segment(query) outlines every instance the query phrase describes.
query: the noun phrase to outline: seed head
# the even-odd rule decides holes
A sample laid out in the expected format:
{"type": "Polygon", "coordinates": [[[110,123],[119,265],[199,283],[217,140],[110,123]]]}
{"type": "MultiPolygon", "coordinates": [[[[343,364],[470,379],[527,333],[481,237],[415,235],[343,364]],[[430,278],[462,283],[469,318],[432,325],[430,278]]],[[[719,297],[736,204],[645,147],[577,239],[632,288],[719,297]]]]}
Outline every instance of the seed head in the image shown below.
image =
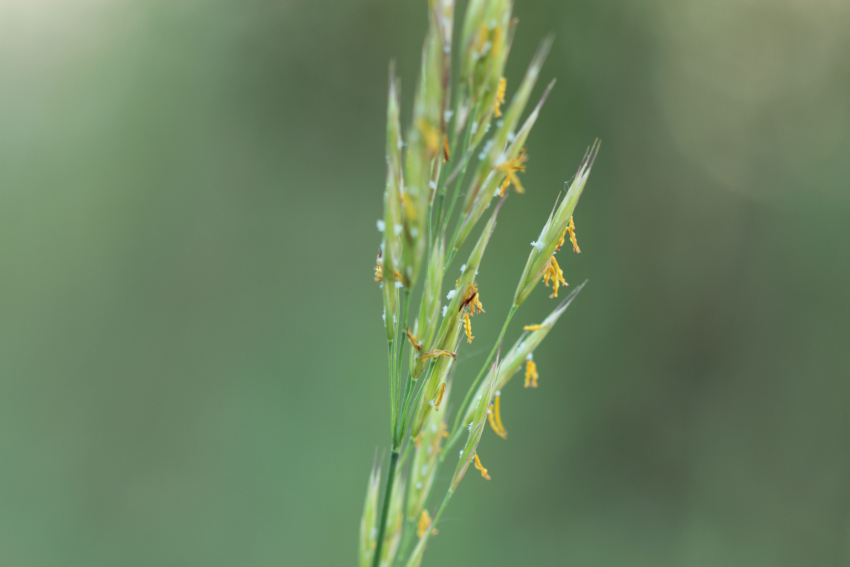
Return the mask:
{"type": "Polygon", "coordinates": [[[409,132],[408,154],[405,164],[405,190],[403,196],[403,208],[404,244],[402,262],[402,273],[406,287],[410,287],[417,277],[426,250],[428,227],[428,210],[434,195],[432,185],[439,177],[439,170],[431,167],[441,150],[446,151],[447,143],[443,145],[445,130],[445,113],[451,75],[451,37],[454,3],[450,0],[435,0],[430,3],[429,18],[429,30],[423,46],[421,72],[413,106],[413,126],[409,132]]]}
{"type": "MultiPolygon", "coordinates": [[[[396,283],[401,281],[398,277],[402,254],[402,241],[400,231],[394,228],[402,226],[401,205],[402,197],[401,193],[404,183],[401,164],[401,153],[402,141],[399,122],[399,86],[395,74],[395,66],[391,63],[390,68],[387,119],[387,179],[384,199],[383,240],[379,256],[382,261],[380,272],[383,283],[382,288],[385,313],[385,324],[388,340],[392,340],[396,335],[397,305],[397,292],[396,283]]],[[[376,278],[380,271],[376,268],[376,278]]]]}
{"type": "Polygon", "coordinates": [[[585,185],[599,148],[598,139],[586,154],[574,178],[564,199],[557,203],[539,236],[529,256],[514,298],[514,305],[518,306],[522,304],[537,284],[544,276],[544,272],[561,269],[553,265],[557,262],[550,262],[569,224],[569,220],[571,216],[585,185]]]}
{"type": "Polygon", "coordinates": [[[458,127],[462,128],[468,116],[478,127],[473,140],[473,147],[479,144],[494,113],[500,83],[509,51],[512,37],[511,26],[511,0],[472,0],[468,4],[461,37],[460,76],[459,80],[463,95],[460,105],[458,127]]]}
{"type": "MultiPolygon", "coordinates": [[[[554,80],[550,83],[540,100],[517,134],[512,133],[514,126],[524,108],[543,59],[548,51],[549,44],[544,42],[533,62],[519,91],[515,96],[498,130],[491,140],[487,143],[479,156],[480,162],[468,190],[464,204],[462,220],[454,248],[459,249],[494,197],[504,195],[501,187],[509,172],[514,173],[512,181],[519,182],[515,172],[517,167],[524,167],[525,156],[521,157],[525,142],[539,115],[540,110],[554,85],[554,80]],[[538,70],[531,74],[532,69],[538,70]]],[[[520,183],[519,188],[524,191],[520,183]]]]}

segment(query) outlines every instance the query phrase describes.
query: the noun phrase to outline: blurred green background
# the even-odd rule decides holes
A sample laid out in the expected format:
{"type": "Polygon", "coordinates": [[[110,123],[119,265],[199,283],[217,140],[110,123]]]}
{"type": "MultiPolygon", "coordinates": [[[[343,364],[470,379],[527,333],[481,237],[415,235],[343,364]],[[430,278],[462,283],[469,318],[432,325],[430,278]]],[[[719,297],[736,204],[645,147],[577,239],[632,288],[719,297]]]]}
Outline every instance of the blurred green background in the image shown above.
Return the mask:
{"type": "MultiPolygon", "coordinates": [[[[354,565],[364,491],[373,457],[390,439],[380,294],[372,279],[382,205],[387,65],[397,58],[407,118],[426,21],[425,0],[124,1],[0,0],[0,566],[191,566],[354,565]]],[[[530,246],[559,192],[596,136],[604,144],[575,217],[582,254],[564,257],[567,282],[591,281],[537,353],[541,387],[525,391],[515,379],[502,397],[508,442],[486,433],[480,450],[494,480],[467,475],[427,551],[425,565],[850,566],[850,190],[850,4],[842,0],[517,1],[519,24],[508,70],[510,97],[542,35],[554,31],[557,41],[542,74],[559,80],[528,143],[527,195],[509,198],[479,277],[486,315],[475,318],[476,341],[458,367],[457,385],[470,381],[501,324],[530,246]]],[[[521,310],[508,341],[554,306],[540,287],[521,310]]]]}

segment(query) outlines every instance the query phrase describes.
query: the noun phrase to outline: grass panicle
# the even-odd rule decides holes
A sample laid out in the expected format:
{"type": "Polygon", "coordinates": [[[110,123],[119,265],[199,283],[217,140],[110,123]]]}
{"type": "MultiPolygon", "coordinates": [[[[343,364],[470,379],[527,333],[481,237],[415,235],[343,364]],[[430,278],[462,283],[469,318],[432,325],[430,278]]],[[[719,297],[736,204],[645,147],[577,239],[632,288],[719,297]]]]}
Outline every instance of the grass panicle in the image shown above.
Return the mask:
{"type": "Polygon", "coordinates": [[[525,144],[555,83],[553,79],[523,120],[553,39],[544,39],[506,105],[511,83],[503,74],[517,26],[511,14],[512,0],[470,0],[457,34],[459,53],[453,54],[455,19],[453,0],[428,0],[428,23],[410,124],[402,137],[400,87],[393,63],[390,67],[387,111],[386,176],[383,218],[377,222],[382,238],[374,278],[381,286],[388,347],[391,439],[386,480],[381,484],[381,466],[372,465],[360,528],[359,566],[418,566],[448,502],[471,466],[486,480],[499,471],[489,472],[477,450],[488,423],[499,438],[508,438],[500,413],[502,391],[513,376],[525,365],[525,387],[537,388],[538,370],[531,356],[585,285],[577,286],[541,323],[526,323],[518,340],[504,353],[501,348],[516,313],[541,280],[555,298],[566,280],[556,255],[564,245],[579,253],[573,214],[599,149],[598,140],[589,148],[563,198],[559,196],[529,255],[514,296],[488,356],[472,381],[462,371],[456,379],[458,351],[473,342],[478,324],[488,324],[494,315],[483,316],[488,285],[476,279],[495,228],[499,211],[512,193],[526,193],[520,174],[525,171],[528,158],[525,144]],[[456,256],[496,200],[495,204],[464,264],[452,268],[456,256]],[[432,508],[443,462],[454,463],[454,471],[437,508],[432,508]],[[459,386],[464,399],[452,408],[453,418],[449,420],[449,396],[459,386]]]}

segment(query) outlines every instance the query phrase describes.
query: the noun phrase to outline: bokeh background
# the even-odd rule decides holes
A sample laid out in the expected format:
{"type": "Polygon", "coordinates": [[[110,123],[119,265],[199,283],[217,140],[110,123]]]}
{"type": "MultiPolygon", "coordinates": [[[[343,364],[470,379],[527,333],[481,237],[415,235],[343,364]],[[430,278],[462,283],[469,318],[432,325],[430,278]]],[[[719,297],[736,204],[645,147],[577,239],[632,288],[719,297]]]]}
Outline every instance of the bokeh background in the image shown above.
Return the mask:
{"type": "MultiPolygon", "coordinates": [[[[251,566],[352,565],[366,481],[373,457],[388,445],[388,407],[380,295],[372,277],[382,203],[387,64],[397,59],[407,118],[426,21],[424,0],[280,0],[274,1],[0,0],[0,566],[251,566]]],[[[598,136],[604,144],[576,215],[581,253],[564,263],[569,283],[590,282],[536,355],[541,387],[526,391],[514,380],[502,399],[508,442],[487,433],[480,449],[494,480],[467,475],[427,552],[425,565],[850,566],[850,190],[850,3],[840,0],[516,1],[519,26],[508,70],[510,97],[542,35],[553,31],[557,40],[542,74],[559,80],[528,143],[527,195],[509,198],[479,277],[486,314],[475,319],[477,339],[459,364],[458,385],[471,379],[500,327],[532,240],[587,146],[598,136]]],[[[541,287],[523,308],[508,339],[554,306],[541,287]]]]}

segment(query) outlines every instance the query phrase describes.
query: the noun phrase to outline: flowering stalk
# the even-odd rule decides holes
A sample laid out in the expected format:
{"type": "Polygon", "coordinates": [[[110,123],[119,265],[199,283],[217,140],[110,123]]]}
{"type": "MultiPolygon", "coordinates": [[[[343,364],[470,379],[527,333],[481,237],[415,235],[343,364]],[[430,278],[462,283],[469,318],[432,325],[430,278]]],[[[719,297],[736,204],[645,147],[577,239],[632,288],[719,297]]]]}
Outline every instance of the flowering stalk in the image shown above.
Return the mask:
{"type": "Polygon", "coordinates": [[[381,464],[373,465],[361,522],[359,560],[361,567],[418,566],[447,504],[471,466],[487,481],[492,477],[477,449],[488,424],[500,438],[508,438],[501,414],[502,391],[524,363],[527,388],[537,388],[539,373],[531,355],[584,285],[577,287],[542,323],[525,325],[521,338],[503,356],[499,352],[514,316],[540,281],[553,288],[550,297],[557,297],[559,288],[567,285],[562,264],[554,257],[569,237],[573,252],[579,253],[573,214],[599,148],[598,141],[589,149],[563,200],[559,198],[532,249],[500,332],[478,374],[469,384],[450,428],[448,422],[448,406],[459,349],[475,340],[475,329],[483,319],[487,285],[477,281],[479,268],[496,226],[497,216],[511,194],[527,192],[520,175],[525,172],[528,155],[525,143],[555,82],[551,81],[533,109],[521,120],[552,43],[544,39],[508,104],[504,103],[511,84],[503,74],[516,27],[511,15],[512,0],[469,0],[459,33],[458,69],[452,70],[454,0],[428,0],[429,29],[423,46],[421,69],[414,94],[412,123],[403,138],[400,117],[400,85],[391,64],[387,108],[386,177],[383,218],[376,223],[383,235],[373,277],[381,285],[388,352],[391,440],[386,480],[381,491],[381,464]],[[459,458],[443,499],[433,515],[428,508],[441,464],[455,455],[459,458]],[[495,200],[496,204],[457,275],[447,275],[456,256],[495,200]],[[411,308],[411,297],[423,273],[420,306],[411,308]],[[466,441],[458,453],[450,452],[466,431],[466,441]],[[451,222],[455,228],[446,238],[451,222]]]}

